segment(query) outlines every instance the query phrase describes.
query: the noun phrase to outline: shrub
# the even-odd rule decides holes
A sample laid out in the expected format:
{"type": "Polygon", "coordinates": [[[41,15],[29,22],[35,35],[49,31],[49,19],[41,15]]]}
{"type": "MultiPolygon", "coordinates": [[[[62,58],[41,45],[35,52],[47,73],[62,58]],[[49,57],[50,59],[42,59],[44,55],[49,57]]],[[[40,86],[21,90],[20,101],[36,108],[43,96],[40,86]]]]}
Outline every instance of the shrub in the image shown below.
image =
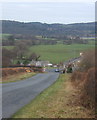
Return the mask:
{"type": "Polygon", "coordinates": [[[87,51],[83,53],[82,59],[80,65],[79,63],[79,68],[82,68],[79,70],[83,71],[86,71],[91,68],[94,67],[95,67],[95,50],[89,50],[91,51],[87,51]]]}
{"type": "Polygon", "coordinates": [[[97,71],[97,69],[93,68],[90,68],[87,73],[86,75],[86,79],[85,77],[84,82],[82,88],[82,93],[80,97],[81,101],[82,104],[86,107],[96,108],[95,107],[95,94],[96,96],[95,91],[95,86],[97,82],[96,78],[95,80],[95,75],[97,71]]]}

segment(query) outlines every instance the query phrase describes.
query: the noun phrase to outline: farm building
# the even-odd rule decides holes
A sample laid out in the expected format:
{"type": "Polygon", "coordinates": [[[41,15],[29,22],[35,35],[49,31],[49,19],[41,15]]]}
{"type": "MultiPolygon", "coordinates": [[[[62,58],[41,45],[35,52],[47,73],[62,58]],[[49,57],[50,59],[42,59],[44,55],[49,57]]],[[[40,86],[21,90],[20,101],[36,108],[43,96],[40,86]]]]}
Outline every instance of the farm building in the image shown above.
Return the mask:
{"type": "Polygon", "coordinates": [[[43,67],[49,66],[50,64],[50,62],[48,61],[36,61],[32,60],[30,64],[33,65],[43,67]]]}

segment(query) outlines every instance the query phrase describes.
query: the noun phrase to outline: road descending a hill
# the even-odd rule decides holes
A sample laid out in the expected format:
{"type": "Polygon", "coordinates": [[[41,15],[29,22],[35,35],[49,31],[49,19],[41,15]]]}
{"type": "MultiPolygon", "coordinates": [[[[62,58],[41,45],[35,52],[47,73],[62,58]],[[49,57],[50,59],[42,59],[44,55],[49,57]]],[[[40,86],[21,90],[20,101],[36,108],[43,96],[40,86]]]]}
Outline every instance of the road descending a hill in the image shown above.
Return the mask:
{"type": "Polygon", "coordinates": [[[49,73],[40,73],[36,75],[31,78],[26,79],[26,80],[15,82],[8,83],[4,83],[2,86],[2,118],[10,118],[11,116],[12,115],[22,107],[28,103],[32,100],[40,93],[45,89],[47,88],[54,83],[57,79],[59,75],[59,73],[51,72],[47,72],[49,73]]]}

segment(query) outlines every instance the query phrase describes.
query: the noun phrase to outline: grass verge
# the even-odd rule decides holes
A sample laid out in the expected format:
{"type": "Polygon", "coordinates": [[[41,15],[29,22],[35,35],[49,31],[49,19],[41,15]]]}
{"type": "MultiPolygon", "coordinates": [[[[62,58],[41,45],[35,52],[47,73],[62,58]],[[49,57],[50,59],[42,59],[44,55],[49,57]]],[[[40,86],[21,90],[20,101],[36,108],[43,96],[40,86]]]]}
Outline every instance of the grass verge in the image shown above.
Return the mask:
{"type": "Polygon", "coordinates": [[[69,82],[70,76],[70,74],[61,74],[57,81],[51,86],[48,88],[38,96],[32,101],[28,104],[22,108],[11,117],[14,118],[91,118],[91,111],[81,106],[77,105],[73,103],[75,99],[77,92],[72,86],[70,80],[69,82]]]}
{"type": "Polygon", "coordinates": [[[20,73],[12,75],[6,76],[8,77],[3,77],[1,81],[0,79],[0,82],[4,83],[15,82],[17,81],[26,79],[35,75],[37,74],[33,72],[29,73],[25,72],[24,73],[20,73]]]}

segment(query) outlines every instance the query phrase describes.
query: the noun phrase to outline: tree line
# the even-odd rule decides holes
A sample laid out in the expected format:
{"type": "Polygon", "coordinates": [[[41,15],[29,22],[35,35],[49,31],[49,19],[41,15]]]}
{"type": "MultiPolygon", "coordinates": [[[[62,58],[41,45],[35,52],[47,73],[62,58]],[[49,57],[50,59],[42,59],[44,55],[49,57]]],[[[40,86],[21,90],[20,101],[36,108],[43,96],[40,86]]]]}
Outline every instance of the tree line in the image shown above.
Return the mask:
{"type": "Polygon", "coordinates": [[[32,59],[36,61],[38,61],[40,57],[40,55],[38,55],[35,53],[33,53],[28,56],[27,55],[28,51],[29,53],[29,48],[28,50],[29,46],[27,44],[21,41],[22,42],[20,42],[16,44],[15,45],[13,49],[9,50],[5,48],[2,48],[2,67],[8,67],[14,65],[21,65],[21,64],[25,65],[30,64],[28,63],[32,61],[32,59]]]}
{"type": "Polygon", "coordinates": [[[34,45],[54,45],[58,43],[58,41],[59,41],[64,44],[71,44],[75,43],[82,44],[87,44],[88,42],[88,40],[84,40],[82,39],[78,36],[72,36],[74,37],[68,36],[63,35],[65,36],[53,36],[50,38],[46,37],[48,36],[43,36],[39,37],[30,35],[22,35],[18,34],[12,35],[13,34],[7,36],[3,36],[2,39],[2,46],[13,46],[18,43],[22,41],[23,42],[27,45],[31,46],[34,45]]]}

